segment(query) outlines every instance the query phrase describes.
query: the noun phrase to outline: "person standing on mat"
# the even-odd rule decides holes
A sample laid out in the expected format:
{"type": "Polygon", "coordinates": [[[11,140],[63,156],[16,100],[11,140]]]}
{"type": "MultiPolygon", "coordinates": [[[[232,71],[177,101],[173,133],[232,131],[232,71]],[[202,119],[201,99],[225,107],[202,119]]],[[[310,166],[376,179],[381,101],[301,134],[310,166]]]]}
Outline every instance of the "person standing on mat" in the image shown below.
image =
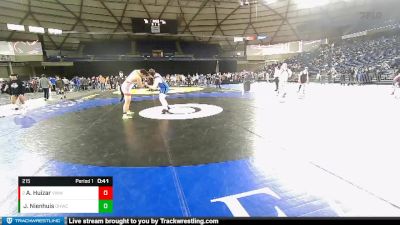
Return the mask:
{"type": "Polygon", "coordinates": [[[49,89],[51,85],[50,81],[46,78],[44,74],[42,74],[40,79],[39,82],[39,86],[43,91],[44,95],[44,99],[46,102],[49,98],[49,89]]]}
{"type": "Polygon", "coordinates": [[[119,75],[116,79],[116,83],[118,87],[119,90],[124,80],[124,76],[123,71],[119,71],[119,75]]]}
{"type": "Polygon", "coordinates": [[[241,93],[248,92],[250,91],[252,78],[250,72],[246,72],[244,75],[243,80],[243,92],[241,93]]]}
{"type": "Polygon", "coordinates": [[[61,95],[61,99],[66,99],[65,89],[65,85],[63,80],[60,77],[56,77],[56,88],[57,88],[60,95],[61,95]]]}
{"type": "Polygon", "coordinates": [[[400,70],[397,71],[397,76],[394,77],[393,82],[393,90],[391,94],[392,96],[393,94],[396,98],[398,94],[396,96],[395,93],[396,95],[396,90],[398,91],[399,88],[400,90],[400,70]]]}
{"type": "Polygon", "coordinates": [[[300,72],[298,81],[299,85],[298,92],[299,94],[302,88],[302,93],[304,96],[305,92],[305,87],[308,82],[309,84],[309,76],[308,67],[304,67],[306,68],[301,72],[300,72]]]}
{"type": "Polygon", "coordinates": [[[276,92],[278,93],[279,89],[279,82],[280,68],[278,64],[275,68],[274,74],[273,75],[276,88],[275,91],[276,92]]]}
{"type": "Polygon", "coordinates": [[[160,93],[159,94],[159,100],[163,108],[162,110],[162,114],[164,114],[169,113],[169,109],[170,109],[169,105],[166,99],[167,94],[169,90],[169,86],[159,73],[156,73],[154,69],[151,69],[148,71],[149,75],[153,77],[153,83],[152,85],[148,85],[146,84],[147,87],[154,90],[158,88],[159,88],[160,93]]]}
{"type": "Polygon", "coordinates": [[[25,92],[25,88],[23,82],[19,79],[17,74],[11,74],[9,83],[6,85],[5,90],[9,89],[8,90],[9,95],[10,93],[11,99],[11,103],[14,109],[16,110],[20,109],[19,108],[17,104],[17,100],[20,103],[22,110],[25,103],[25,98],[24,96],[25,92]]]}
{"type": "Polygon", "coordinates": [[[145,87],[144,86],[142,79],[148,75],[148,73],[145,69],[141,69],[139,70],[133,70],[128,76],[122,84],[120,88],[120,91],[122,96],[120,101],[125,100],[124,102],[123,109],[123,114],[122,119],[131,119],[133,114],[134,113],[130,111],[131,94],[131,90],[135,84],[139,88],[145,87]]]}
{"type": "Polygon", "coordinates": [[[215,82],[216,88],[222,89],[221,84],[222,83],[221,78],[221,76],[218,72],[215,77],[215,82]]]}
{"type": "Polygon", "coordinates": [[[287,88],[288,80],[292,75],[292,71],[288,68],[287,63],[283,63],[281,66],[279,74],[279,92],[282,98],[285,98],[287,93],[287,88]]]}

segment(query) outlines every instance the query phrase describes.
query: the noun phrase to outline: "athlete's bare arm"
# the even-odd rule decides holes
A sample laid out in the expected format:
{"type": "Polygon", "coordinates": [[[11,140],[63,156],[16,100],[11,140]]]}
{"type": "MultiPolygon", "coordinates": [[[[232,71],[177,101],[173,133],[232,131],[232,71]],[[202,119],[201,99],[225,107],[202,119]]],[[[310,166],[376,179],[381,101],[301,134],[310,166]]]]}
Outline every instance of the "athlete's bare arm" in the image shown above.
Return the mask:
{"type": "Polygon", "coordinates": [[[137,84],[138,88],[143,88],[145,86],[142,81],[142,79],[140,75],[138,75],[134,77],[134,82],[137,84]]]}
{"type": "Polygon", "coordinates": [[[152,90],[157,90],[158,88],[159,82],[160,84],[160,79],[159,78],[155,78],[153,82],[153,85],[147,85],[148,88],[152,90]]]}

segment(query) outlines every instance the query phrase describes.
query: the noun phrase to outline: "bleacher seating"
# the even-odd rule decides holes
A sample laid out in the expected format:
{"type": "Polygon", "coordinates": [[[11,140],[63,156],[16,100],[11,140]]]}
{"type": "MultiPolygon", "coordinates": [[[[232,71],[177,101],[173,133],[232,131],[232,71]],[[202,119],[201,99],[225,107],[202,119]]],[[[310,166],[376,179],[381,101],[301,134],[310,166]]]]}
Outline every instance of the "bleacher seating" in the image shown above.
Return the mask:
{"type": "Polygon", "coordinates": [[[348,73],[351,69],[356,67],[360,71],[366,71],[370,68],[373,68],[374,72],[379,71],[383,80],[392,78],[393,74],[393,68],[398,68],[400,60],[399,61],[400,45],[400,36],[399,31],[383,34],[343,40],[329,45],[325,45],[312,52],[302,53],[284,61],[295,71],[298,71],[308,67],[311,75],[315,75],[319,72],[317,71],[328,70],[333,67],[340,73],[348,73]]]}

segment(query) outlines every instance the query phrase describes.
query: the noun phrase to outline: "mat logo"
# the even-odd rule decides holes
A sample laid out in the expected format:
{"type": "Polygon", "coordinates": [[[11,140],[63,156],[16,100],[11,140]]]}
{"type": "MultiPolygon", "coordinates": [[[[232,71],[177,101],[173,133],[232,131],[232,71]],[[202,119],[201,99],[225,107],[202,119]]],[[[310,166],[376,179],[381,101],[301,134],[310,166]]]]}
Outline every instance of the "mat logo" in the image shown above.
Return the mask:
{"type": "Polygon", "coordinates": [[[12,224],[13,220],[13,218],[10,218],[10,217],[6,219],[7,224],[12,224]]]}
{"type": "MultiPolygon", "coordinates": [[[[277,199],[281,199],[277,194],[270,189],[266,187],[266,188],[259,189],[228,196],[223,197],[211,200],[212,203],[219,202],[221,202],[225,204],[228,208],[234,217],[250,217],[249,213],[246,210],[240,202],[239,199],[249,197],[254,195],[263,194],[271,196],[277,199]]],[[[286,217],[286,215],[278,206],[274,206],[274,208],[279,218],[280,217],[286,217]]]]}
{"type": "Polygon", "coordinates": [[[143,110],[139,112],[140,116],[151,119],[166,120],[184,120],[189,119],[202,118],[212,116],[220,113],[224,110],[222,108],[217,106],[204,104],[196,104],[191,103],[187,104],[180,104],[170,105],[169,113],[162,114],[162,110],[163,110],[162,106],[154,107],[143,110]]]}

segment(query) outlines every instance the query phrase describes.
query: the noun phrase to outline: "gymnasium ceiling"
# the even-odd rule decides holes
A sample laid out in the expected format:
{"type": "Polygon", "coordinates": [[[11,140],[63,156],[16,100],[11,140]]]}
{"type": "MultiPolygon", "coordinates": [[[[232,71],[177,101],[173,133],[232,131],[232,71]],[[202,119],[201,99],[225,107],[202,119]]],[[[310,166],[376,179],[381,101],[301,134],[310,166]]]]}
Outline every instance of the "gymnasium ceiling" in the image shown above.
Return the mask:
{"type": "Polygon", "coordinates": [[[37,40],[38,36],[32,33],[7,31],[6,23],[40,26],[47,28],[63,29],[64,33],[59,36],[44,34],[44,43],[47,49],[62,49],[71,50],[79,48],[80,43],[93,41],[144,38],[131,33],[131,18],[147,18],[178,19],[178,35],[164,38],[187,40],[193,40],[216,43],[227,49],[240,49],[243,44],[238,42],[233,42],[233,36],[243,36],[255,34],[268,36],[268,39],[251,41],[250,44],[262,44],[279,43],[296,40],[309,40],[342,35],[375,23],[384,23],[397,16],[400,1],[388,0],[249,0],[249,5],[239,5],[240,0],[0,0],[0,40],[37,40]]]}

